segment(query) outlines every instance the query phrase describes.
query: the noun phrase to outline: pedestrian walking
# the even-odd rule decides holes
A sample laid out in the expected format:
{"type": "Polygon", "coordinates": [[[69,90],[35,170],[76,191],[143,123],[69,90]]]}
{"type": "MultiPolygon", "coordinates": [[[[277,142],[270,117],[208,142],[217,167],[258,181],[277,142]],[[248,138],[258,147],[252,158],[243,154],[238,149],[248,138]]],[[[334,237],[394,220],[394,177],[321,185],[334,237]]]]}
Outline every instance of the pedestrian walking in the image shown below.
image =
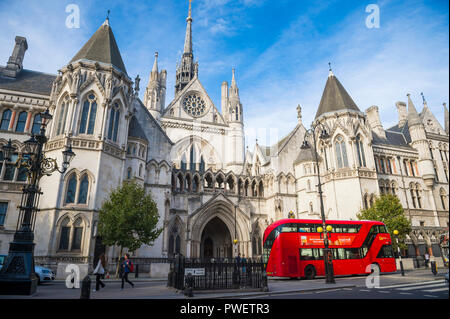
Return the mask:
{"type": "Polygon", "coordinates": [[[425,266],[428,268],[430,257],[430,255],[426,252],[424,256],[425,260],[425,266]]]}
{"type": "Polygon", "coordinates": [[[121,265],[122,273],[122,279],[121,290],[123,290],[125,281],[131,285],[134,289],[134,284],[130,281],[128,279],[128,274],[133,271],[133,264],[129,258],[129,254],[125,254],[124,259],[124,260],[121,265]]]}
{"type": "Polygon", "coordinates": [[[106,258],[104,253],[102,253],[99,258],[97,265],[93,273],[96,275],[96,286],[94,290],[93,291],[95,292],[99,290],[100,290],[100,285],[103,289],[105,286],[105,285],[101,280],[101,279],[104,275],[106,271],[106,258]]]}

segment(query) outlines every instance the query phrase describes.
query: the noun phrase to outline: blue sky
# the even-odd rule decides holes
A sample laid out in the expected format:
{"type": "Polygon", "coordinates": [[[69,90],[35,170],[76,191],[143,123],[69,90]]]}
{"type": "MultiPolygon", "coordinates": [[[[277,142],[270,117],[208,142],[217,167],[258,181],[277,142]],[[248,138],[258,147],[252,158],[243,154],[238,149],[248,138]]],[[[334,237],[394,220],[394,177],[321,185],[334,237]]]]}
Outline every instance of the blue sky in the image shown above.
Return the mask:
{"type": "MultiPolygon", "coordinates": [[[[193,35],[194,55],[199,64],[199,77],[216,106],[220,109],[220,85],[223,80],[231,82],[231,69],[236,67],[236,76],[244,109],[244,116],[249,145],[253,145],[256,131],[261,144],[274,144],[274,140],[267,141],[261,132],[268,128],[277,128],[277,139],[288,133],[297,123],[296,105],[302,105],[304,125],[309,126],[315,115],[328,74],[328,62],[332,63],[333,71],[362,111],[373,105],[378,105],[383,125],[387,128],[397,123],[398,117],[395,101],[406,101],[406,94],[410,93],[419,111],[422,103],[420,92],[424,93],[429,106],[439,121],[443,123],[443,103],[449,101],[449,10],[447,1],[374,1],[224,0],[193,0],[193,35]],[[380,27],[370,29],[365,26],[368,14],[365,10],[369,4],[377,4],[380,9],[380,27]]],[[[12,51],[15,35],[26,36],[29,47],[24,60],[25,68],[54,74],[71,59],[103,22],[109,8],[111,25],[129,75],[133,80],[138,73],[141,78],[141,96],[144,91],[153,62],[155,50],[159,52],[159,69],[167,69],[168,75],[166,104],[173,98],[176,61],[180,59],[183,48],[188,4],[188,0],[106,1],[66,1],[0,0],[0,65],[5,65],[12,51]],[[71,3],[80,7],[80,28],[70,29],[65,26],[67,15],[65,9],[71,3]]]]}

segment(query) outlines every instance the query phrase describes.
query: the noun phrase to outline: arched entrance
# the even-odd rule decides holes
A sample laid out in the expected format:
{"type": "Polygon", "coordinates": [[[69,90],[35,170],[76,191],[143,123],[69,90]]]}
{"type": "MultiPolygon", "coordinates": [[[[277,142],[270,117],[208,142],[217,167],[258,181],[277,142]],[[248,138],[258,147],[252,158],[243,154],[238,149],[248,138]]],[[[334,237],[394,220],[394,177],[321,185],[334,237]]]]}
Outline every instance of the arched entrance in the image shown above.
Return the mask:
{"type": "Polygon", "coordinates": [[[232,258],[232,238],[229,229],[221,219],[217,217],[214,217],[207,223],[202,232],[201,239],[201,249],[200,253],[202,258],[232,258]]]}

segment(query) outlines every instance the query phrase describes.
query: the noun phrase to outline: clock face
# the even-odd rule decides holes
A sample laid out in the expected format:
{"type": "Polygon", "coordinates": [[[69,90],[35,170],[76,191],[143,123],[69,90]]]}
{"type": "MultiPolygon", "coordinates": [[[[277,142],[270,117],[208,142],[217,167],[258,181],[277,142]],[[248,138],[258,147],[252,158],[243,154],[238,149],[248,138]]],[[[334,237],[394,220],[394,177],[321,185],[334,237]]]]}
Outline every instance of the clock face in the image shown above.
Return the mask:
{"type": "Polygon", "coordinates": [[[183,101],[183,107],[186,112],[190,115],[194,117],[199,117],[204,115],[206,109],[206,105],[205,101],[201,98],[201,96],[195,93],[188,93],[185,97],[183,101]]]}

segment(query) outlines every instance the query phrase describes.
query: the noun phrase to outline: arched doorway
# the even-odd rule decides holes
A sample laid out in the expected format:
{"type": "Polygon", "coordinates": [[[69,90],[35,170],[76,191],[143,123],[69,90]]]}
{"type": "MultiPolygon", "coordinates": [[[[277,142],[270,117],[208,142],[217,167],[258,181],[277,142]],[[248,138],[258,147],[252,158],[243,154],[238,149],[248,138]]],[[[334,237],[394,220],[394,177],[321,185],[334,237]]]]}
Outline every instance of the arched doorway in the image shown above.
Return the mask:
{"type": "Polygon", "coordinates": [[[229,229],[221,219],[217,217],[214,217],[207,223],[203,230],[201,237],[201,249],[200,253],[202,258],[208,259],[213,258],[232,258],[232,238],[229,229]]]}

